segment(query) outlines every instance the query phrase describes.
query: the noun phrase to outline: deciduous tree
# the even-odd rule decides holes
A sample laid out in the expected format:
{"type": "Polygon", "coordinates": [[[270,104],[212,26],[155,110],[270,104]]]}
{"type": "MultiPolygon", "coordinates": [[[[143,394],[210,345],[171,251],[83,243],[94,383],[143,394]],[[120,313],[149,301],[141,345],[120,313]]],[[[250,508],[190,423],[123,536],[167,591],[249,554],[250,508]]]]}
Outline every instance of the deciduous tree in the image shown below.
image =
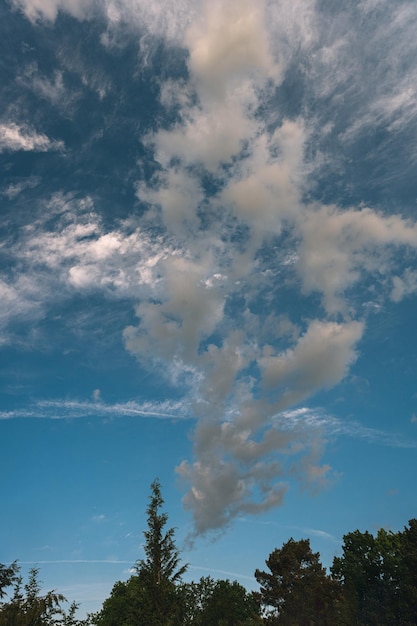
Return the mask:
{"type": "Polygon", "coordinates": [[[208,598],[202,614],[201,626],[254,626],[262,624],[259,601],[241,585],[236,581],[231,582],[228,580],[218,580],[215,584],[212,593],[208,598]]]}
{"type": "Polygon", "coordinates": [[[15,567],[13,572],[14,584],[14,589],[13,594],[9,601],[4,603],[0,607],[0,622],[1,626],[50,626],[59,623],[60,619],[64,614],[60,604],[66,601],[64,596],[54,591],[50,591],[45,594],[41,594],[41,588],[38,576],[39,572],[37,567],[32,568],[29,572],[29,577],[27,582],[22,589],[22,578],[17,575],[17,567],[15,567]]]}

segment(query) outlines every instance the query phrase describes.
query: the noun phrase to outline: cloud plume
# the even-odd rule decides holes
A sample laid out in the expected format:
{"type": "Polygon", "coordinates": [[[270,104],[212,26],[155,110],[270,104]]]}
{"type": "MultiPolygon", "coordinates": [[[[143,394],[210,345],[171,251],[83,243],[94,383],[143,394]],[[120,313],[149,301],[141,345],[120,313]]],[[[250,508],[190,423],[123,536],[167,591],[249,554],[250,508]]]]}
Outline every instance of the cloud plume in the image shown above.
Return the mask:
{"type": "MultiPolygon", "coordinates": [[[[397,2],[395,10],[382,2],[347,3],[335,16],[312,0],[280,1],[239,0],[168,3],[128,0],[83,3],[66,0],[14,0],[31,22],[56,20],[61,11],[83,21],[99,11],[104,20],[101,45],[110,50],[127,24],[140,33],[141,53],[152,38],[184,56],[181,75],[158,78],[159,108],[155,123],[135,133],[151,163],[146,176],[133,164],[135,200],[143,212],[105,224],[93,197],[56,193],[49,198],[48,213],[26,226],[16,246],[14,271],[0,276],[0,316],[5,342],[14,318],[39,319],[50,302],[80,294],[99,293],[109,301],[128,301],[137,318],[123,328],[124,347],[144,366],[161,373],[183,393],[183,405],[197,422],[192,435],[193,455],[176,468],[185,486],[184,506],[192,512],[195,534],[219,531],[241,514],[256,514],[281,505],[293,479],[314,489],[332,476],[332,468],[321,461],[326,439],[315,421],[289,419],[300,404],[344,381],[359,356],[368,321],[363,302],[398,302],[417,291],[417,279],[413,264],[417,249],[417,225],[407,205],[391,215],[366,197],[367,186],[381,186],[381,153],[402,150],[405,130],[417,138],[416,76],[414,63],[416,11],[408,2],[397,2]],[[355,160],[362,152],[375,166],[361,188],[355,160]],[[380,134],[379,152],[367,152],[366,138],[372,133],[380,134]],[[296,94],[291,108],[285,95],[292,88],[296,94]],[[348,173],[343,188],[339,178],[344,168],[348,173]],[[405,37],[397,37],[401,25],[405,37]]],[[[0,150],[44,151],[61,149],[64,144],[12,123],[0,126],[0,150]]],[[[67,406],[72,413],[107,411],[98,394],[95,403],[67,406]]],[[[42,82],[43,95],[64,86],[63,74],[55,74],[55,82],[42,82]]],[[[399,186],[401,168],[394,162],[384,178],[399,186]]],[[[148,414],[142,407],[124,405],[117,407],[120,414],[148,414]]],[[[401,162],[415,164],[417,157],[414,141],[401,162]]],[[[159,416],[173,416],[168,404],[159,416]]]]}
{"type": "MultiPolygon", "coordinates": [[[[205,3],[202,20],[191,24],[183,39],[189,51],[189,97],[180,101],[179,121],[171,128],[161,128],[146,138],[161,168],[149,185],[140,182],[137,195],[148,202],[161,217],[165,229],[174,235],[180,246],[162,269],[161,285],[154,298],[137,306],[138,326],[125,329],[126,348],[141,359],[153,350],[155,358],[170,365],[174,377],[180,368],[187,373],[194,411],[200,420],[194,433],[194,461],[184,461],[176,470],[190,486],[183,503],[193,513],[196,533],[222,528],[239,514],[261,512],[282,503],[290,474],[311,485],[323,482],[332,469],[319,463],[323,446],[319,436],[304,424],[290,434],[274,424],[273,416],[342,381],[357,358],[366,323],[352,303],[348,291],[364,282],[369,275],[386,277],[393,269],[393,249],[417,246],[417,224],[400,216],[387,217],[371,208],[339,207],[302,200],[313,164],[307,162],[305,148],[310,140],[311,126],[306,119],[282,117],[276,124],[256,114],[283,80],[287,49],[278,50],[270,40],[265,6],[249,2],[240,4],[205,3]],[[305,301],[314,293],[322,301],[313,318],[291,322],[291,334],[281,331],[277,314],[291,314],[280,296],[287,284],[298,284],[305,301]],[[212,191],[204,195],[202,181],[205,171],[215,180],[212,191]],[[266,326],[275,328],[275,342],[265,341],[266,326]]],[[[314,45],[314,31],[303,31],[304,45],[314,45]]],[[[405,290],[397,280],[393,298],[405,290]]]]}

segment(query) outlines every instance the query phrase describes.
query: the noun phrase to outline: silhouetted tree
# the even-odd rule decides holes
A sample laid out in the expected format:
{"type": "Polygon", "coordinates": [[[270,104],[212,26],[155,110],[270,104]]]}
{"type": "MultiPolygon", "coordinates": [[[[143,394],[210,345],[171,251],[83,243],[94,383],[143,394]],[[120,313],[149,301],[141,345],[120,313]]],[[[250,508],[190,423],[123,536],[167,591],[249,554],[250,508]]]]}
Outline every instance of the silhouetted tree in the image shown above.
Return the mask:
{"type": "Polygon", "coordinates": [[[319,553],[312,553],[308,538],[297,541],[291,538],[281,549],[275,549],[270,555],[266,562],[269,572],[255,570],[256,581],[261,585],[260,598],[266,612],[265,622],[270,625],[289,626],[334,626],[343,624],[343,604],[340,585],[329,577],[319,560],[319,553]]]}

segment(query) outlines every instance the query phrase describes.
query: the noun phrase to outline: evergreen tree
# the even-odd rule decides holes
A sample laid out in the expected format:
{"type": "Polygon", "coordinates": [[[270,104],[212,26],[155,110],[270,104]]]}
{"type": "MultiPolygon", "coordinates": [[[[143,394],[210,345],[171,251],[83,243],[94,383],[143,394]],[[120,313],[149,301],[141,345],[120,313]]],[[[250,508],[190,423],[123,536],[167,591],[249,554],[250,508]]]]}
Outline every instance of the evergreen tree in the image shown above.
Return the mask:
{"type": "Polygon", "coordinates": [[[164,501],[161,494],[161,487],[159,481],[155,480],[151,486],[151,493],[147,510],[147,518],[148,528],[144,531],[145,543],[145,558],[136,562],[136,573],[126,583],[120,582],[116,583],[110,597],[104,603],[102,610],[95,619],[97,626],[180,626],[183,609],[178,584],[187,568],[187,565],[180,565],[180,553],[175,542],[173,528],[165,529],[168,519],[168,515],[160,511],[164,501]]]}
{"type": "Polygon", "coordinates": [[[136,568],[141,584],[142,589],[146,590],[146,600],[147,626],[166,626],[176,623],[178,608],[176,586],[187,569],[186,565],[180,566],[180,554],[174,539],[174,528],[164,530],[168,520],[168,513],[162,513],[161,508],[164,502],[161,493],[160,481],[156,480],[151,484],[151,493],[147,510],[148,529],[144,531],[145,543],[144,547],[146,558],[137,562],[136,568]]]}
{"type": "Polygon", "coordinates": [[[283,626],[340,626],[344,623],[342,614],[343,606],[340,585],[329,577],[319,559],[319,553],[313,553],[308,539],[297,541],[291,538],[281,549],[275,549],[270,555],[266,563],[270,572],[255,570],[255,578],[261,586],[259,597],[267,612],[265,624],[283,626]]]}

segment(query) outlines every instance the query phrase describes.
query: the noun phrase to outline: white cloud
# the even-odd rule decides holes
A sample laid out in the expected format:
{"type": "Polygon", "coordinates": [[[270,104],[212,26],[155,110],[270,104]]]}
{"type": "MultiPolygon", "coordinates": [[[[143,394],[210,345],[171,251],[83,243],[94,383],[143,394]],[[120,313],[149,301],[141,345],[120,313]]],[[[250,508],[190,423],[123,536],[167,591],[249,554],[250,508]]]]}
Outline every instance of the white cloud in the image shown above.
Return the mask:
{"type": "Polygon", "coordinates": [[[406,268],[402,276],[394,276],[392,280],[393,287],[391,293],[391,298],[394,302],[398,302],[405,297],[413,294],[417,292],[417,271],[410,268],[406,268]]]}
{"type": "Polygon", "coordinates": [[[186,403],[169,401],[161,402],[141,402],[132,401],[110,404],[104,402],[99,398],[94,397],[92,402],[75,400],[50,400],[40,401],[35,404],[25,408],[0,412],[0,420],[32,418],[65,419],[76,419],[91,416],[95,416],[110,419],[121,417],[138,417],[154,419],[165,419],[174,420],[191,418],[189,408],[186,403]]]}
{"type": "Polygon", "coordinates": [[[64,11],[77,18],[82,19],[88,15],[91,9],[93,4],[92,0],[12,0],[14,5],[25,13],[28,19],[34,22],[39,19],[43,19],[51,21],[55,20],[59,11],[64,11]]]}
{"type": "Polygon", "coordinates": [[[323,388],[331,388],[343,379],[347,374],[351,365],[357,358],[355,348],[362,336],[364,328],[363,323],[355,321],[342,324],[315,320],[311,322],[305,334],[301,336],[295,347],[282,354],[268,354],[268,347],[264,348],[265,356],[259,359],[263,383],[267,389],[278,389],[283,395],[283,401],[291,405],[311,395],[315,390],[323,388]]]}
{"type": "Polygon", "coordinates": [[[119,227],[111,231],[105,231],[90,199],[75,200],[57,193],[40,209],[40,213],[35,211],[32,222],[21,229],[19,239],[7,253],[13,262],[11,270],[5,266],[0,274],[0,289],[2,296],[0,306],[0,331],[3,335],[2,341],[6,341],[11,328],[17,320],[38,320],[52,304],[68,300],[75,292],[88,293],[100,291],[111,299],[127,298],[134,301],[142,297],[147,297],[159,281],[159,264],[173,252],[161,239],[152,240],[147,232],[129,221],[120,222],[119,227]]]}
{"type": "Polygon", "coordinates": [[[190,52],[189,67],[203,101],[224,100],[226,93],[237,85],[249,75],[279,78],[279,70],[270,54],[263,1],[255,2],[248,0],[224,3],[217,0],[204,4],[202,15],[191,24],[185,36],[185,44],[190,52]]]}
{"type": "MultiPolygon", "coordinates": [[[[320,181],[321,170],[344,156],[339,149],[312,158],[309,152],[324,139],[347,148],[376,127],[390,134],[410,126],[415,118],[415,7],[404,1],[393,4],[367,0],[356,7],[347,3],[330,14],[315,0],[181,2],[125,0],[102,2],[109,26],[101,41],[110,48],[119,24],[138,28],[142,56],[154,34],[187,50],[188,78],[161,84],[161,105],[176,112],[175,121],[141,138],[160,168],[150,181],[137,181],[137,196],[150,207],[143,221],[125,220],[106,230],[89,198],[82,204],[58,195],[47,206],[59,223],[52,228],[45,219],[28,226],[16,250],[23,272],[2,276],[5,328],[17,309],[32,315],[58,298],[95,291],[134,303],[138,321],[124,329],[125,348],[143,363],[156,364],[184,390],[185,406],[152,408],[129,404],[108,407],[97,394],[90,403],[74,402],[38,407],[47,415],[126,414],[168,417],[191,415],[199,418],[193,437],[193,458],[177,467],[189,489],[183,502],[192,512],[197,533],[220,528],[242,513],[258,513],[280,504],[293,477],[313,489],[327,480],[332,469],[319,463],[323,448],[322,434],[352,433],[357,428],[358,436],[378,440],[377,432],[335,421],[314,419],[308,412],[282,416],[283,411],[344,379],[355,362],[365,327],[362,310],[350,295],[370,283],[381,304],[389,296],[395,302],[417,290],[415,270],[396,268],[396,249],[407,249],[411,257],[417,249],[417,224],[399,215],[388,216],[368,206],[340,206],[311,202],[311,173],[320,181]],[[285,108],[286,79],[308,92],[293,113],[285,108]],[[295,290],[301,315],[295,316],[288,290],[295,290]],[[150,235],[149,222],[159,226],[159,236],[150,235]],[[322,303],[313,308],[311,294],[322,303]],[[369,19],[377,11],[379,20],[369,19]]],[[[30,19],[54,20],[61,9],[80,19],[88,17],[93,4],[58,0],[15,0],[30,19]]],[[[12,124],[3,129],[3,149],[57,149],[47,137],[12,124]]],[[[64,84],[59,72],[51,80],[33,73],[32,86],[45,97],[58,103],[64,84]]]]}
{"type": "Polygon", "coordinates": [[[154,178],[152,187],[148,187],[140,182],[137,187],[137,194],[140,199],[155,205],[161,208],[164,221],[174,233],[181,234],[186,229],[194,230],[198,223],[198,219],[196,213],[196,208],[203,199],[203,194],[198,181],[184,170],[174,167],[160,174],[154,178]]]}
{"type": "Polygon", "coordinates": [[[275,416],[274,420],[278,423],[280,428],[295,430],[302,425],[324,433],[326,437],[348,437],[365,440],[372,444],[377,444],[389,447],[412,449],[417,447],[417,441],[414,441],[395,432],[386,431],[365,426],[358,422],[345,419],[341,419],[331,415],[320,409],[313,409],[304,407],[300,409],[291,409],[283,412],[275,416]]]}
{"type": "Polygon", "coordinates": [[[62,150],[64,146],[63,142],[52,140],[45,135],[39,134],[34,130],[25,126],[21,126],[12,122],[0,124],[0,152],[9,151],[36,151],[43,152],[51,150],[62,150]]]}
{"type": "Polygon", "coordinates": [[[21,181],[14,183],[10,184],[0,193],[5,196],[10,200],[14,198],[24,191],[28,189],[33,189],[39,184],[40,180],[37,176],[32,176],[21,181]]]}
{"type": "Polygon", "coordinates": [[[306,294],[315,291],[322,293],[324,305],[329,312],[344,311],[344,293],[352,285],[359,282],[363,274],[367,272],[381,275],[389,271],[389,246],[410,246],[417,247],[417,227],[415,223],[397,216],[383,216],[368,208],[357,210],[351,209],[343,211],[332,207],[322,206],[317,209],[309,207],[299,225],[302,235],[297,266],[306,294]]]}
{"type": "MultiPolygon", "coordinates": [[[[179,122],[173,127],[160,129],[146,139],[162,169],[147,188],[142,182],[137,193],[158,210],[165,228],[180,244],[173,257],[159,265],[160,281],[153,298],[136,306],[139,325],[125,329],[125,347],[143,361],[152,353],[178,376],[178,368],[189,374],[193,410],[200,420],[194,434],[194,460],[180,464],[178,472],[191,487],[183,502],[193,513],[197,533],[219,528],[244,511],[255,513],[280,504],[292,475],[313,489],[329,478],[332,469],[319,463],[323,447],[318,430],[313,438],[306,422],[301,432],[284,433],[270,424],[274,414],[342,381],[357,358],[357,347],[366,328],[348,297],[348,291],[371,275],[380,278],[380,291],[386,295],[386,280],[395,266],[392,253],[393,247],[417,247],[417,226],[400,216],[385,216],[370,208],[344,208],[303,203],[303,194],[312,166],[305,160],[305,148],[316,128],[302,117],[268,125],[268,119],[255,115],[269,93],[279,84],[294,54],[287,43],[297,41],[301,50],[312,52],[324,36],[314,1],[298,3],[306,9],[301,22],[286,2],[278,3],[282,18],[280,26],[273,6],[244,2],[242,6],[208,3],[186,31],[184,41],[189,51],[190,82],[180,97],[170,81],[162,91],[162,103],[179,108],[179,122]],[[280,341],[271,346],[263,338],[265,313],[249,314],[248,308],[269,284],[278,291],[288,281],[301,284],[303,297],[317,292],[323,303],[323,314],[304,323],[304,332],[288,335],[285,350],[280,341]],[[285,233],[282,252],[269,266],[263,266],[258,254],[285,233]],[[199,183],[205,170],[218,182],[219,192],[208,198],[199,183]],[[244,300],[244,311],[227,307],[237,294],[244,300]],[[271,23],[280,37],[270,38],[271,23]],[[285,459],[296,457],[291,471],[285,459]],[[230,231],[237,233],[233,245],[230,231]]],[[[331,33],[317,54],[316,88],[330,96],[350,83],[357,56],[345,61],[346,51],[352,46],[351,33],[340,36],[349,16],[341,13],[333,38],[331,33]]],[[[396,105],[398,110],[407,102],[402,97],[396,105]]]]}

